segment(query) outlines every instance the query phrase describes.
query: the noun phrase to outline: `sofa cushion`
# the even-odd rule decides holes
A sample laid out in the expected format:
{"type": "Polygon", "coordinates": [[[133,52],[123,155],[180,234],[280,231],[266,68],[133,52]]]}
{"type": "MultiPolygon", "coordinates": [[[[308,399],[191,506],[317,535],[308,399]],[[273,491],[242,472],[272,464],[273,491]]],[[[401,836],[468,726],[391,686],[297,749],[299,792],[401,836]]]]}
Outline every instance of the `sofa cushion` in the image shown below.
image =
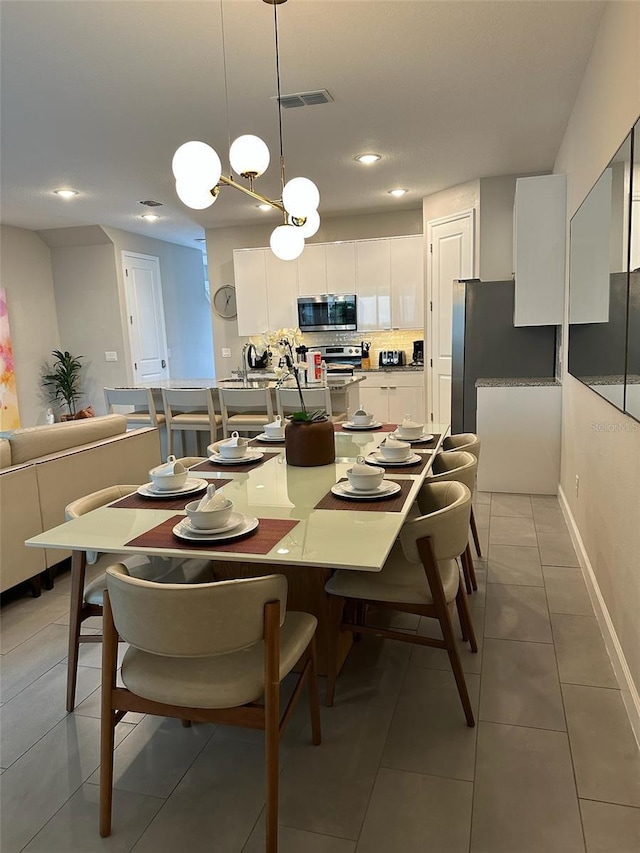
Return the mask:
{"type": "Polygon", "coordinates": [[[11,446],[8,440],[3,438],[4,439],[0,439],[0,470],[11,466],[11,446]]]}
{"type": "Polygon", "coordinates": [[[9,437],[11,448],[11,465],[17,465],[44,456],[105,439],[125,432],[127,423],[125,416],[114,414],[101,417],[22,429],[18,430],[9,437]]]}

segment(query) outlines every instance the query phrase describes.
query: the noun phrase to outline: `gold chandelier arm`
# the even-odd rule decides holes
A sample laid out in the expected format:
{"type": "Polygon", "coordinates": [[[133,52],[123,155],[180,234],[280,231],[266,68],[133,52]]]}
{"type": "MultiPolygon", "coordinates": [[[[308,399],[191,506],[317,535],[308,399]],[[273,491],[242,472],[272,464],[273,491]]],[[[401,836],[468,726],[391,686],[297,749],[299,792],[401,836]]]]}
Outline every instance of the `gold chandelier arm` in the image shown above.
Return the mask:
{"type": "Polygon", "coordinates": [[[268,204],[272,207],[280,211],[284,214],[285,212],[284,206],[279,202],[271,200],[268,198],[234,181],[232,178],[221,175],[220,179],[220,183],[233,187],[239,190],[262,203],[268,204]]]}

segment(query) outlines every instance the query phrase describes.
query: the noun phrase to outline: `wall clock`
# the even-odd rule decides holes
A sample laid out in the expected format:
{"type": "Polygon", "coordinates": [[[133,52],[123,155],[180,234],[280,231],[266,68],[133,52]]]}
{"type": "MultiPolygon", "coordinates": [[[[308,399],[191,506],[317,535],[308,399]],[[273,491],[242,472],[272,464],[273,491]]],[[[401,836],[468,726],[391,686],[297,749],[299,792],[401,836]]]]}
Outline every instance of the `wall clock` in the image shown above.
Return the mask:
{"type": "Polygon", "coordinates": [[[236,288],[230,284],[224,284],[215,293],[213,299],[213,304],[217,314],[221,317],[226,319],[230,319],[237,316],[236,294],[236,288]]]}

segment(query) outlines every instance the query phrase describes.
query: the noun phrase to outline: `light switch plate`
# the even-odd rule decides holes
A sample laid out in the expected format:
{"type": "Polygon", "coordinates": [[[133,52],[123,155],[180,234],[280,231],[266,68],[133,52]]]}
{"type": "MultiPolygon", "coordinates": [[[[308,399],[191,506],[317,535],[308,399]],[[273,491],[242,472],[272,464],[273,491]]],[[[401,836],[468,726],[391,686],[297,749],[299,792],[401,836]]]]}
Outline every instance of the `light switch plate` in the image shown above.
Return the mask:
{"type": "Polygon", "coordinates": [[[117,352],[115,351],[105,351],[105,361],[108,362],[116,362],[118,361],[117,352]]]}
{"type": "Polygon", "coordinates": [[[222,357],[225,358],[230,358],[231,356],[231,349],[229,348],[222,348],[222,357]]]}

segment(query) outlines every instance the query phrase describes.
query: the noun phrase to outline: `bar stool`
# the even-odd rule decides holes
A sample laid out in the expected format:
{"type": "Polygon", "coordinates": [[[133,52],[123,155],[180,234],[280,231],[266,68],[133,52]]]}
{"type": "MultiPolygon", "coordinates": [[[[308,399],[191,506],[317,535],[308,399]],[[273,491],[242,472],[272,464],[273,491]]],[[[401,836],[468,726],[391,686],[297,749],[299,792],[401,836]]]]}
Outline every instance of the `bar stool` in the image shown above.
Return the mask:
{"type": "MultiPolygon", "coordinates": [[[[472,453],[479,462],[480,451],[481,447],[481,440],[476,434],[470,433],[462,433],[448,436],[444,439],[442,447],[444,451],[457,450],[463,450],[472,453]]],[[[480,543],[472,503],[470,519],[470,524],[476,552],[478,557],[482,557],[480,543]]],[[[474,489],[471,490],[473,495],[474,489]]]]}
{"type": "Polygon", "coordinates": [[[184,453],[184,442],[182,435],[185,431],[196,431],[198,439],[198,452],[200,452],[200,432],[209,432],[209,443],[214,443],[217,439],[218,427],[222,425],[222,417],[216,413],[212,389],[205,388],[201,389],[162,389],[162,395],[167,431],[167,454],[173,454],[173,432],[177,431],[181,433],[181,445],[184,453]]]}
{"type": "Polygon", "coordinates": [[[134,411],[120,412],[127,418],[127,427],[138,428],[144,426],[149,426],[157,428],[165,424],[165,418],[164,414],[157,412],[153,398],[153,391],[148,388],[104,388],[105,401],[108,412],[113,413],[116,407],[134,407],[134,411]]]}
{"type": "Polygon", "coordinates": [[[239,388],[229,389],[219,389],[219,397],[222,419],[223,435],[226,439],[233,430],[259,433],[263,431],[265,425],[274,420],[274,415],[270,390],[266,388],[238,389],[239,388]]]}
{"type": "MultiPolygon", "coordinates": [[[[320,388],[303,388],[302,393],[305,406],[308,412],[319,410],[324,410],[332,422],[341,422],[346,420],[347,412],[332,413],[331,395],[329,388],[320,388]]],[[[287,415],[300,410],[300,398],[297,388],[277,388],[276,393],[276,407],[278,415],[284,420],[287,415]]]]}
{"type": "Polygon", "coordinates": [[[460,584],[460,571],[456,560],[467,548],[471,492],[464,484],[457,482],[435,483],[424,488],[422,501],[425,514],[404,524],[397,540],[380,573],[337,570],[325,586],[329,599],[331,627],[330,632],[329,669],[326,704],[333,705],[337,675],[337,657],[339,633],[346,630],[355,633],[372,633],[400,641],[446,649],[450,660],[468,727],[476,725],[456,644],[449,608],[455,600],[464,640],[468,640],[472,652],[478,652],[474,631],[465,595],[460,584]],[[366,625],[366,611],[359,621],[356,613],[367,608],[356,608],[355,621],[344,621],[343,615],[347,599],[366,605],[370,604],[438,619],[442,632],[443,640],[366,625]]]}
{"type": "MultiPolygon", "coordinates": [[[[195,583],[214,579],[209,560],[153,557],[128,553],[98,554],[75,550],[72,554],[69,642],[66,711],[74,711],[79,651],[79,644],[102,642],[102,634],[81,634],[81,623],[92,616],[101,616],[103,612],[103,594],[106,588],[106,569],[113,564],[122,563],[133,576],[164,583],[195,583]],[[85,586],[86,567],[89,559],[99,574],[85,586]]],[[[69,521],[136,491],[138,485],[116,485],[102,489],[71,502],[65,509],[65,517],[69,521]]]]}
{"type": "MultiPolygon", "coordinates": [[[[477,458],[469,452],[463,451],[450,451],[437,454],[434,459],[429,477],[425,481],[417,497],[417,503],[420,511],[424,513],[425,509],[421,502],[421,490],[437,482],[462,482],[472,493],[475,484],[477,469],[477,458]]],[[[461,560],[467,594],[477,589],[477,581],[470,548],[467,541],[467,547],[461,556],[461,560]]]]}

